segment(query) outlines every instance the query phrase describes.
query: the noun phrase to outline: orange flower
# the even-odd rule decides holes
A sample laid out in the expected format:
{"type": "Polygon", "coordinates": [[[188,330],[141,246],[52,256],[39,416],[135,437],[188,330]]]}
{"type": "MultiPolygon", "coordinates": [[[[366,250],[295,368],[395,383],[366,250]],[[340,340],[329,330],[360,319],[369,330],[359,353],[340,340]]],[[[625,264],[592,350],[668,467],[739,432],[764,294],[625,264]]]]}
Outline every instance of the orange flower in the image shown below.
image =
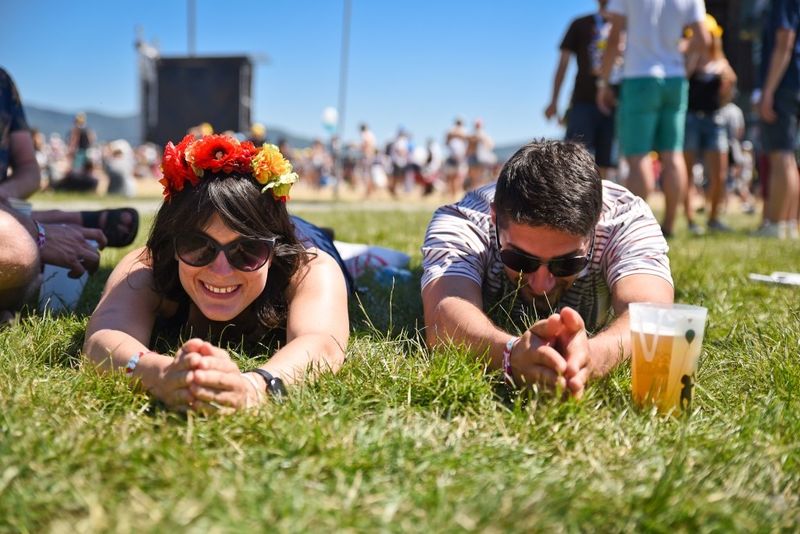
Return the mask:
{"type": "Polygon", "coordinates": [[[284,158],[277,146],[270,144],[265,144],[252,159],[252,168],[255,179],[263,185],[292,172],[292,166],[290,162],[284,158]]]}

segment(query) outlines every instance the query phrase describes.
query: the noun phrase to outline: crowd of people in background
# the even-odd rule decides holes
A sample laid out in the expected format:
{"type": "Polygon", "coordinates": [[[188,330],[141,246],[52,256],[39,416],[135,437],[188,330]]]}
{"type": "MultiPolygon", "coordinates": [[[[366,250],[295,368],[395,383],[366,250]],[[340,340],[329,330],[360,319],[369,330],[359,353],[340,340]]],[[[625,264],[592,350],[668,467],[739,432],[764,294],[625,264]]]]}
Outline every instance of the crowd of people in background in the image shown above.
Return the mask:
{"type": "Polygon", "coordinates": [[[631,191],[647,200],[655,189],[662,190],[665,202],[662,232],[670,238],[682,207],[691,234],[732,231],[722,219],[730,198],[739,199],[742,212],[754,215],[758,198],[764,201],[763,220],[754,235],[798,239],[798,182],[796,155],[800,54],[797,36],[800,7],[796,0],[773,0],[763,11],[761,72],[761,89],[754,92],[748,118],[737,102],[737,76],[723,52],[723,29],[706,10],[702,0],[676,0],[661,3],[620,0],[598,0],[598,11],[572,20],[563,38],[550,101],[544,112],[547,119],[558,118],[566,127],[566,138],[586,145],[593,152],[602,176],[624,183],[631,191]],[[559,95],[571,56],[576,57],[577,69],[569,108],[562,118],[558,112],[559,95]],[[696,214],[705,212],[706,228],[697,223],[696,214]]]}
{"type": "MultiPolygon", "coordinates": [[[[649,4],[617,0],[598,0],[598,11],[572,20],[560,45],[560,55],[545,116],[558,119],[566,129],[566,139],[583,143],[594,155],[602,177],[620,183],[647,201],[655,190],[662,191],[665,202],[662,230],[670,238],[682,213],[691,234],[731,231],[723,216],[730,207],[729,199],[738,199],[738,210],[754,215],[763,201],[763,219],[756,235],[797,238],[800,189],[796,158],[798,70],[800,59],[796,37],[797,0],[774,0],[764,12],[761,76],[763,87],[754,93],[751,108],[737,106],[737,76],[723,52],[723,28],[706,12],[702,0],[676,0],[663,4],[660,18],[648,19],[649,4]],[[558,108],[559,97],[570,60],[574,55],[577,67],[569,108],[561,115],[558,108]]],[[[257,144],[274,143],[290,158],[308,188],[346,190],[368,198],[384,190],[392,199],[435,194],[452,199],[495,180],[502,164],[481,119],[475,119],[470,126],[458,116],[440,138],[418,141],[410,130],[400,125],[395,135],[381,143],[365,121],[359,125],[357,139],[314,139],[309,146],[292,146],[284,139],[272,138],[264,125],[256,122],[248,132],[224,132],[257,144]]],[[[66,135],[33,133],[44,189],[106,192],[130,197],[136,193],[137,179],[159,179],[161,147],[148,143],[134,147],[124,139],[98,144],[82,113],[66,135]]],[[[209,123],[192,130],[204,135],[215,131],[209,123]]]]}
{"type": "MultiPolygon", "coordinates": [[[[305,186],[317,190],[341,186],[369,198],[381,189],[394,198],[416,195],[426,196],[436,192],[455,196],[494,180],[502,163],[495,154],[493,140],[484,129],[482,119],[476,119],[470,132],[464,125],[464,119],[456,118],[443,137],[443,143],[429,137],[425,143],[417,143],[411,132],[401,126],[393,137],[380,144],[366,122],[359,125],[359,140],[342,143],[335,137],[326,142],[317,137],[307,146],[291,146],[286,139],[270,137],[266,127],[260,123],[254,123],[248,132],[219,132],[252,142],[257,146],[267,143],[275,144],[289,157],[302,176],[305,186]]],[[[123,139],[99,143],[86,123],[86,116],[82,113],[75,116],[75,125],[66,138],[57,133],[47,136],[34,129],[33,133],[37,159],[42,173],[42,190],[106,193],[130,197],[136,194],[138,180],[158,180],[160,176],[160,147],[151,142],[135,146],[123,139]]],[[[204,123],[189,129],[188,133],[207,135],[215,132],[213,125],[204,123]]]]}

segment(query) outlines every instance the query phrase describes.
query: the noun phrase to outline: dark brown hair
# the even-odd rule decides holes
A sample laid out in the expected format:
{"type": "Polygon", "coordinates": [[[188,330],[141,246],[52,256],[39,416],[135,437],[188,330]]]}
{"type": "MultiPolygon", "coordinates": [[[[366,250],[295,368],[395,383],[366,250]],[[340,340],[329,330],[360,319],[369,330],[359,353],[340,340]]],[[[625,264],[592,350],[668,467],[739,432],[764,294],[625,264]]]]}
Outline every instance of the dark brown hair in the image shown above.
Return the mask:
{"type": "Polygon", "coordinates": [[[574,235],[585,236],[591,232],[599,219],[602,209],[602,182],[591,154],[579,143],[541,140],[532,142],[519,149],[502,168],[497,183],[494,202],[499,227],[506,228],[509,222],[531,226],[543,226],[574,235]]]}

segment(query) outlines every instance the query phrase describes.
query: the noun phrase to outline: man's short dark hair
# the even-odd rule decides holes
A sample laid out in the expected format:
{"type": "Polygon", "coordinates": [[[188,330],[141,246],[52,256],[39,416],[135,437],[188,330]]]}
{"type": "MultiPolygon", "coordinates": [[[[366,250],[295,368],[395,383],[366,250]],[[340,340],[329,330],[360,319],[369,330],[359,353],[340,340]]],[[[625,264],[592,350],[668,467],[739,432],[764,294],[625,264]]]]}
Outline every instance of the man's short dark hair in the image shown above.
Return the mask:
{"type": "Polygon", "coordinates": [[[581,144],[559,141],[537,140],[523,146],[503,166],[498,179],[494,200],[494,204],[498,225],[504,229],[509,223],[548,227],[571,234],[584,236],[590,233],[598,221],[602,208],[602,182],[592,156],[581,144]]]}

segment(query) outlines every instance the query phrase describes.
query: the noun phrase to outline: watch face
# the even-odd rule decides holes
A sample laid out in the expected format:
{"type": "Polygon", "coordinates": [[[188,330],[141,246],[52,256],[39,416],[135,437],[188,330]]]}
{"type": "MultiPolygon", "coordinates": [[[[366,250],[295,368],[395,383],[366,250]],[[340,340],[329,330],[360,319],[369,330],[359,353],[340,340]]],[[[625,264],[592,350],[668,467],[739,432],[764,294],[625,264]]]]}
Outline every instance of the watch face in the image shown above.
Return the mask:
{"type": "Polygon", "coordinates": [[[270,394],[272,394],[276,399],[281,399],[287,395],[287,391],[283,382],[280,378],[274,377],[268,382],[268,386],[267,388],[270,394]]]}

